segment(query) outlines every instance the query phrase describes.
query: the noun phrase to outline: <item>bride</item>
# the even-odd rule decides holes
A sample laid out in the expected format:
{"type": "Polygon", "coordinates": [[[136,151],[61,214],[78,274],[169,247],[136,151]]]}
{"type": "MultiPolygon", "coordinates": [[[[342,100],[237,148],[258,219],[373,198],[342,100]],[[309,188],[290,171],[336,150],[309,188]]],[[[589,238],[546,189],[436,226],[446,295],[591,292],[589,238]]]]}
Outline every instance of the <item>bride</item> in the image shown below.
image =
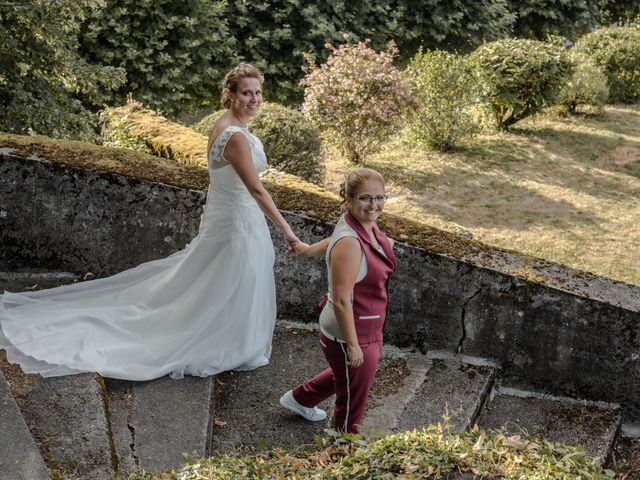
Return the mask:
{"type": "Polygon", "coordinates": [[[262,74],[250,64],[240,64],[227,74],[223,83],[223,105],[227,110],[213,125],[208,144],[208,169],[211,180],[198,234],[184,249],[166,258],[148,262],[111,277],[39,291],[0,294],[0,349],[4,349],[10,362],[19,363],[25,372],[53,376],[94,371],[107,377],[131,380],[149,380],[168,374],[175,379],[185,375],[206,376],[227,370],[249,370],[269,363],[276,314],[273,246],[265,215],[281,230],[289,246],[299,241],[261,183],[257,173],[265,168],[266,160],[261,141],[247,130],[247,122],[258,110],[262,102],[262,74]]]}

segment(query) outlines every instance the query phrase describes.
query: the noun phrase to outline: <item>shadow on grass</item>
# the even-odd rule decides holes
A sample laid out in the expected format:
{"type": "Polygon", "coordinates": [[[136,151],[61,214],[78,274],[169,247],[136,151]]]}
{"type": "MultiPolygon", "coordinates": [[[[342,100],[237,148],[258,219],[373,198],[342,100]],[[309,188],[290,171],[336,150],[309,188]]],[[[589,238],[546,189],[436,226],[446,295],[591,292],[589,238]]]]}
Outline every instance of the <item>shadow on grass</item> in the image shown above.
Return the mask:
{"type": "Polygon", "coordinates": [[[558,131],[550,127],[544,127],[536,130],[522,129],[515,133],[528,136],[526,144],[516,144],[512,141],[495,141],[491,138],[479,139],[467,149],[467,158],[476,170],[499,170],[506,175],[520,179],[528,179],[542,184],[569,189],[603,199],[623,199],[640,197],[640,188],[625,182],[622,176],[627,175],[640,178],[640,161],[635,161],[625,165],[617,165],[602,159],[616,148],[623,145],[633,149],[637,148],[640,157],[640,142],[626,140],[622,142],[607,136],[584,132],[570,131],[558,131]]]}
{"type": "MultiPolygon", "coordinates": [[[[471,174],[466,170],[451,166],[441,173],[430,173],[416,176],[406,183],[396,177],[394,181],[411,192],[426,211],[439,215],[449,220],[469,227],[506,228],[517,230],[526,230],[544,225],[555,228],[567,228],[578,223],[596,226],[606,221],[588,209],[581,208],[568,201],[551,198],[525,186],[513,183],[509,177],[493,175],[489,173],[475,172],[471,174]],[[426,180],[421,185],[420,180],[426,180]]],[[[386,165],[371,161],[367,165],[380,171],[388,178],[386,165]]]]}

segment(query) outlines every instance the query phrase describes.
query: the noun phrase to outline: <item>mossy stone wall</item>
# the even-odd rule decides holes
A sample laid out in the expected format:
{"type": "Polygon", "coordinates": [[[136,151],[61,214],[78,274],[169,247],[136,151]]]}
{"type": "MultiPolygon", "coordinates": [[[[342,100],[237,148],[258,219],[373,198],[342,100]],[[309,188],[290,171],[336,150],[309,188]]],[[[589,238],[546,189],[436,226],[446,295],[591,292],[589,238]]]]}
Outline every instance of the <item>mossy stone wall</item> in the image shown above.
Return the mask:
{"type": "MultiPolygon", "coordinates": [[[[530,388],[553,394],[620,403],[628,421],[640,422],[640,294],[640,288],[535,259],[476,244],[446,252],[446,245],[458,245],[444,233],[437,243],[438,233],[425,227],[425,231],[397,217],[385,216],[382,227],[400,240],[432,239],[434,247],[410,245],[399,240],[396,245],[399,268],[391,284],[391,310],[386,332],[386,341],[400,346],[415,345],[424,350],[441,350],[494,359],[501,365],[500,381],[506,385],[530,388]]],[[[46,268],[105,276],[149,260],[162,257],[184,247],[197,232],[205,192],[126,176],[115,172],[94,171],[35,158],[27,159],[6,153],[0,155],[0,265],[4,269],[46,268]]],[[[279,233],[272,231],[277,254],[276,265],[279,318],[315,323],[317,302],[326,289],[326,275],[322,259],[304,260],[287,253],[279,233]]],[[[326,194],[309,192],[297,196],[281,181],[272,178],[268,181],[279,205],[298,206],[303,213],[283,212],[297,233],[308,242],[330,235],[332,223],[310,217],[336,213],[337,202],[326,194]],[[305,196],[318,199],[311,204],[305,196]]]]}

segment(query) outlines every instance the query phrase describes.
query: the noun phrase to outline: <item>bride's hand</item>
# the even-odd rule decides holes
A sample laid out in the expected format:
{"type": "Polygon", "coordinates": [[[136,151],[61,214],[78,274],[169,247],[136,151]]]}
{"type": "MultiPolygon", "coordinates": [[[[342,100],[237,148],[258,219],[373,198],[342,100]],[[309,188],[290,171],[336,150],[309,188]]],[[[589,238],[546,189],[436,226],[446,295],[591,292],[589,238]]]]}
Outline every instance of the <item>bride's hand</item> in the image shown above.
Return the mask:
{"type": "Polygon", "coordinates": [[[292,247],[295,243],[300,242],[300,239],[292,232],[283,232],[283,233],[285,240],[289,247],[292,247]]]}
{"type": "Polygon", "coordinates": [[[301,243],[298,237],[291,231],[292,232],[283,232],[284,238],[287,244],[287,253],[294,251],[294,247],[297,243],[301,243]]]}

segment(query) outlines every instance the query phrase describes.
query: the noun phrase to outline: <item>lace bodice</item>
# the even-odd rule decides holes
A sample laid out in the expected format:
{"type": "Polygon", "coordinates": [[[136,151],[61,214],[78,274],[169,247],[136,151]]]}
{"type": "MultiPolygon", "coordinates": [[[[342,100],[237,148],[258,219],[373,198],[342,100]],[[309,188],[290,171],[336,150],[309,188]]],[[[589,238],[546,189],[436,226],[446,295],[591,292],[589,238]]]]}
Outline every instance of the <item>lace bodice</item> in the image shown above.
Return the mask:
{"type": "Polygon", "coordinates": [[[239,133],[245,136],[250,145],[252,161],[257,171],[260,172],[264,170],[267,162],[262,143],[257,137],[250,133],[248,129],[236,126],[229,126],[221,132],[211,145],[208,157],[208,168],[210,180],[206,206],[203,218],[204,224],[210,225],[210,217],[224,210],[226,215],[241,217],[247,215],[246,208],[254,210],[256,215],[263,216],[262,212],[231,164],[224,157],[224,150],[230,138],[235,134],[239,133]]]}
{"type": "Polygon", "coordinates": [[[266,156],[261,142],[257,137],[250,133],[247,128],[236,126],[229,126],[220,133],[211,146],[208,157],[209,170],[215,170],[229,165],[229,162],[224,158],[223,153],[227,143],[233,134],[240,132],[246,137],[250,144],[252,155],[252,160],[256,169],[260,172],[266,167],[266,156]]]}

